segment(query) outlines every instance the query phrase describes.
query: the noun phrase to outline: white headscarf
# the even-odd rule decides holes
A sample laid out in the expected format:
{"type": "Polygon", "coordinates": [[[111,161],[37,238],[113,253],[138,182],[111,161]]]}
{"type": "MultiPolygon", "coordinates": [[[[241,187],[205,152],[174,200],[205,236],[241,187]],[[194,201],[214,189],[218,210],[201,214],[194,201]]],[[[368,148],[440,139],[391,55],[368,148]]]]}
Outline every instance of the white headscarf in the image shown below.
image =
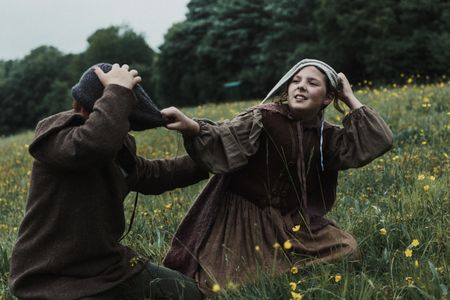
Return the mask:
{"type": "Polygon", "coordinates": [[[330,66],[324,62],[314,59],[303,59],[290,69],[279,81],[272,89],[267,95],[262,102],[263,103],[277,92],[281,86],[282,86],[293,76],[301,69],[307,66],[314,66],[318,68],[323,71],[328,78],[331,84],[334,88],[338,89],[338,76],[336,71],[330,66]]]}

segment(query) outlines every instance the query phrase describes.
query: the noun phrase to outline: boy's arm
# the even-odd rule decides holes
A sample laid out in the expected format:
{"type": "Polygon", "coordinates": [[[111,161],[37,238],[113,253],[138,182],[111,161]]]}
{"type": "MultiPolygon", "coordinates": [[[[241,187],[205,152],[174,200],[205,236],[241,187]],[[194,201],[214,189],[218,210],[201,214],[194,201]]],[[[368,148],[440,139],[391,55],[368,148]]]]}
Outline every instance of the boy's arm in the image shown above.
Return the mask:
{"type": "Polygon", "coordinates": [[[65,124],[62,128],[49,123],[45,120],[38,125],[36,138],[30,146],[29,150],[32,156],[41,162],[60,168],[79,169],[92,167],[103,163],[112,160],[117,151],[122,147],[123,141],[129,129],[128,117],[135,102],[134,96],[130,88],[140,81],[136,71],[129,71],[126,65],[121,68],[115,64],[111,71],[105,74],[99,69],[95,70],[100,80],[106,87],[102,96],[95,104],[92,112],[83,124],[81,120],[81,115],[72,117],[74,124],[65,124]]]}
{"type": "Polygon", "coordinates": [[[138,180],[134,190],[144,194],[160,194],[169,190],[194,184],[209,177],[209,175],[207,171],[199,167],[188,155],[183,156],[171,159],[149,160],[139,156],[138,155],[136,160],[138,175],[138,180]]]}

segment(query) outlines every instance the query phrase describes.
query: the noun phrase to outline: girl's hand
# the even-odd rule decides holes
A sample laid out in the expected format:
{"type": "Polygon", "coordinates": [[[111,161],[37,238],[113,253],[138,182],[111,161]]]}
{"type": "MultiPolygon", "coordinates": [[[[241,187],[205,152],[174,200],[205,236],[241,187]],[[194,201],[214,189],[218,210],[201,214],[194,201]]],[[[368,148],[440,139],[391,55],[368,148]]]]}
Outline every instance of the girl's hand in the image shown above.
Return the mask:
{"type": "Polygon", "coordinates": [[[171,107],[161,110],[162,116],[171,121],[165,127],[171,130],[176,130],[184,135],[189,136],[193,136],[197,135],[200,131],[200,125],[196,122],[188,117],[178,109],[175,107],[171,107]]]}
{"type": "Polygon", "coordinates": [[[339,80],[339,99],[342,101],[352,110],[356,109],[364,105],[356,98],[353,92],[350,84],[348,80],[344,74],[339,72],[338,76],[339,80]]]}

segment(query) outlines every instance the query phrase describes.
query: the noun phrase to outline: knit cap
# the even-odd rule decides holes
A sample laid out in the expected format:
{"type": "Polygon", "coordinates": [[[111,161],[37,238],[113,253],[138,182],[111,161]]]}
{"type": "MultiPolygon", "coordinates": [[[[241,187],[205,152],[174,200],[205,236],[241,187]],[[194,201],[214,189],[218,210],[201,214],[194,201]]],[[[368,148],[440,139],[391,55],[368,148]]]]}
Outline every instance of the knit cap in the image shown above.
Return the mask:
{"type": "Polygon", "coordinates": [[[337,72],[330,66],[324,62],[319,60],[313,59],[303,59],[291,68],[279,81],[272,89],[267,95],[264,99],[263,102],[270,98],[272,96],[293,76],[301,69],[307,66],[314,66],[318,68],[323,71],[329,80],[331,84],[334,88],[338,89],[338,84],[339,84],[337,72]]]}
{"type": "MultiPolygon", "coordinates": [[[[140,84],[136,84],[132,90],[137,100],[137,102],[133,110],[129,116],[130,126],[132,130],[137,131],[163,126],[167,124],[167,121],[161,115],[160,111],[140,84]]],[[[95,73],[94,66],[98,66],[103,72],[107,73],[112,69],[112,65],[108,63],[98,63],[84,72],[78,83],[73,86],[71,91],[74,99],[80,102],[83,108],[91,112],[93,109],[95,102],[102,97],[104,88],[103,85],[95,73]]]]}

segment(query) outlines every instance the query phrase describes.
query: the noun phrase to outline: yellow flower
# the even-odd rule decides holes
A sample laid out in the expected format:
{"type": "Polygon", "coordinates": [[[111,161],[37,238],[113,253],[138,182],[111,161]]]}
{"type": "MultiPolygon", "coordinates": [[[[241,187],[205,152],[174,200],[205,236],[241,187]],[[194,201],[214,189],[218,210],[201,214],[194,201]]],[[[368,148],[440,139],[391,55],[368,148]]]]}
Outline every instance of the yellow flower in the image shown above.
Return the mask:
{"type": "Polygon", "coordinates": [[[291,291],[291,296],[292,298],[290,299],[295,300],[302,300],[302,297],[300,293],[298,293],[291,291]]]}
{"type": "Polygon", "coordinates": [[[414,81],[413,80],[412,78],[408,78],[407,83],[410,84],[414,81]]]}
{"type": "Polygon", "coordinates": [[[292,274],[297,274],[298,272],[298,267],[294,266],[292,266],[290,270],[292,274]]]}
{"type": "Polygon", "coordinates": [[[417,247],[420,243],[418,239],[413,239],[412,244],[414,247],[417,247]]]}
{"type": "Polygon", "coordinates": [[[277,241],[275,244],[274,242],[273,248],[277,249],[281,247],[281,246],[277,241]]]}
{"type": "Polygon", "coordinates": [[[425,175],[421,174],[420,175],[419,173],[418,178],[419,181],[425,179],[425,175]]]}
{"type": "Polygon", "coordinates": [[[381,228],[379,231],[380,235],[384,236],[387,235],[387,230],[385,228],[381,228]]]}
{"type": "Polygon", "coordinates": [[[430,187],[429,185],[425,185],[423,188],[424,191],[427,192],[429,191],[430,187]]]}
{"type": "Polygon", "coordinates": [[[168,203],[163,206],[167,209],[170,209],[172,207],[172,203],[168,203]]]}
{"type": "Polygon", "coordinates": [[[435,181],[436,177],[435,179],[435,176],[429,176],[429,178],[431,181],[435,181]]]}
{"type": "Polygon", "coordinates": [[[292,229],[295,233],[296,232],[300,231],[301,226],[299,225],[294,225],[296,226],[292,227],[292,229]]]}
{"type": "Polygon", "coordinates": [[[334,278],[336,283],[340,282],[342,278],[342,277],[339,273],[337,274],[336,274],[334,278]]]}
{"type": "Polygon", "coordinates": [[[412,285],[414,282],[412,277],[408,276],[409,277],[405,277],[405,280],[408,285],[412,285]]]}
{"type": "Polygon", "coordinates": [[[419,268],[419,261],[417,260],[415,260],[414,264],[416,268],[419,268]]]}
{"type": "Polygon", "coordinates": [[[135,267],[139,261],[139,258],[137,257],[132,257],[129,262],[131,267],[135,267]]]}
{"type": "Polygon", "coordinates": [[[290,240],[286,240],[283,245],[284,249],[288,250],[292,248],[292,242],[291,244],[290,240]]]}
{"type": "Polygon", "coordinates": [[[411,249],[407,249],[404,251],[404,255],[407,257],[412,257],[413,251],[411,249]]]}
{"type": "Polygon", "coordinates": [[[255,251],[258,251],[256,252],[260,251],[260,249],[259,245],[256,245],[255,247],[255,251]]]}
{"type": "Polygon", "coordinates": [[[297,287],[297,284],[294,282],[290,282],[289,284],[291,291],[295,291],[297,287]]]}
{"type": "Polygon", "coordinates": [[[221,289],[219,284],[217,283],[215,283],[212,288],[212,290],[214,293],[218,293],[220,290],[221,289]]]}
{"type": "Polygon", "coordinates": [[[230,280],[227,284],[227,288],[230,289],[234,289],[238,288],[238,285],[231,281],[230,280]]]}

